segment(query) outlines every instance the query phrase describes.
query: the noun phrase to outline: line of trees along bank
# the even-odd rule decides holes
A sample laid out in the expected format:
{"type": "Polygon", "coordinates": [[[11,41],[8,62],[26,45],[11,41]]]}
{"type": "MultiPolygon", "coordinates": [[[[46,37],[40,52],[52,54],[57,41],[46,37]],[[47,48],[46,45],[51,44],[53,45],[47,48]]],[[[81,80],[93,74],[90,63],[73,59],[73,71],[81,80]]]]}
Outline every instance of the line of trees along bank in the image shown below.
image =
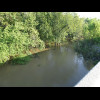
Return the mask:
{"type": "Polygon", "coordinates": [[[46,44],[46,42],[50,42],[61,43],[61,42],[66,40],[66,37],[71,38],[75,37],[73,38],[75,38],[79,36],[81,36],[82,32],[83,19],[80,19],[77,15],[76,13],[70,13],[54,12],[37,12],[36,15],[36,20],[37,20],[39,24],[36,27],[40,34],[39,35],[42,41],[43,40],[46,44]]]}
{"type": "Polygon", "coordinates": [[[72,41],[87,38],[91,37],[92,38],[95,34],[95,39],[99,34],[99,28],[98,26],[100,25],[98,21],[96,20],[92,20],[81,18],[75,13],[68,12],[64,13],[66,12],[0,12],[0,63],[3,63],[13,58],[23,57],[28,55],[31,54],[30,49],[39,48],[43,49],[47,43],[55,43],[56,45],[61,43],[64,41],[72,41]],[[96,34],[97,31],[97,36],[96,34]]]}

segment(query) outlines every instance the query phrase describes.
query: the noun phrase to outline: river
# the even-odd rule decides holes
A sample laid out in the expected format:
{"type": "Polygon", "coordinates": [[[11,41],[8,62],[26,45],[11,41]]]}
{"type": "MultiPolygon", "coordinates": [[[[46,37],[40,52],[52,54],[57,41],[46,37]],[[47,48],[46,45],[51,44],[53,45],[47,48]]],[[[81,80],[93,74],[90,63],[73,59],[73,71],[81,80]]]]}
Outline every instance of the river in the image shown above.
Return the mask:
{"type": "Polygon", "coordinates": [[[69,46],[60,46],[62,47],[58,47],[50,49],[50,50],[39,53],[39,57],[33,58],[31,60],[28,64],[24,65],[15,65],[7,64],[3,66],[0,67],[0,87],[72,87],[80,81],[89,71],[93,65],[90,63],[87,64],[82,55],[78,54],[69,46]]]}

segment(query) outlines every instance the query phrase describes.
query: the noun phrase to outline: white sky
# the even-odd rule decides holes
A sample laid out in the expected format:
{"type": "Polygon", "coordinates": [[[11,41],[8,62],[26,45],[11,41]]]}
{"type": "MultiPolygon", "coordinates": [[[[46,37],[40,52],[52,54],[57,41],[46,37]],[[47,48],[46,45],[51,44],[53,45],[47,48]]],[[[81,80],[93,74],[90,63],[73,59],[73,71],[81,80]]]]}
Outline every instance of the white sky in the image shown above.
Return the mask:
{"type": "Polygon", "coordinates": [[[88,18],[86,17],[91,18],[95,18],[100,19],[100,12],[75,12],[81,17],[83,17],[88,18]]]}

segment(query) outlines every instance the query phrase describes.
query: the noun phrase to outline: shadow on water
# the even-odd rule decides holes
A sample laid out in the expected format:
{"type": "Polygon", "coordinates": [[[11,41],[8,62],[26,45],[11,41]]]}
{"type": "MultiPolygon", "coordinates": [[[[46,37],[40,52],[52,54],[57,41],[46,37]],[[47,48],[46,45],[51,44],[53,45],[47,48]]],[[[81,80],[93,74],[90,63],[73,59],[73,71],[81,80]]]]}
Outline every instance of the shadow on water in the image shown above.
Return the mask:
{"type": "Polygon", "coordinates": [[[9,63],[5,63],[4,65],[0,67],[0,86],[25,86],[32,87],[30,86],[37,87],[71,87],[73,86],[89,72],[88,66],[90,65],[85,64],[84,58],[76,53],[70,46],[60,46],[62,47],[53,48],[50,50],[44,52],[38,53],[34,55],[30,55],[25,57],[19,58],[19,60],[16,60],[19,64],[19,62],[20,59],[23,63],[26,59],[27,64],[21,63],[23,64],[21,65],[16,65],[18,64],[13,65],[12,65],[10,60],[9,63]]]}
{"type": "Polygon", "coordinates": [[[39,60],[39,56],[40,52],[33,54],[22,57],[19,57],[13,58],[9,60],[4,63],[0,63],[0,67],[2,67],[8,64],[15,65],[24,65],[28,63],[29,63],[32,58],[38,58],[39,60]]]}

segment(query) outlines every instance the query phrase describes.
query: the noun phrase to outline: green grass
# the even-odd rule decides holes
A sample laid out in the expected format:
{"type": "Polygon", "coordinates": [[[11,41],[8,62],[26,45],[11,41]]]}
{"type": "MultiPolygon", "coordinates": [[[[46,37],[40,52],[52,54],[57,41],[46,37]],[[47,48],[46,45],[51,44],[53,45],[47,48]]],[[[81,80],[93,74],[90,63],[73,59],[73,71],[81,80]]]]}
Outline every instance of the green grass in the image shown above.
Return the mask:
{"type": "Polygon", "coordinates": [[[31,60],[31,56],[26,56],[24,57],[18,57],[11,60],[11,64],[15,64],[22,65],[26,64],[31,60]]]}

